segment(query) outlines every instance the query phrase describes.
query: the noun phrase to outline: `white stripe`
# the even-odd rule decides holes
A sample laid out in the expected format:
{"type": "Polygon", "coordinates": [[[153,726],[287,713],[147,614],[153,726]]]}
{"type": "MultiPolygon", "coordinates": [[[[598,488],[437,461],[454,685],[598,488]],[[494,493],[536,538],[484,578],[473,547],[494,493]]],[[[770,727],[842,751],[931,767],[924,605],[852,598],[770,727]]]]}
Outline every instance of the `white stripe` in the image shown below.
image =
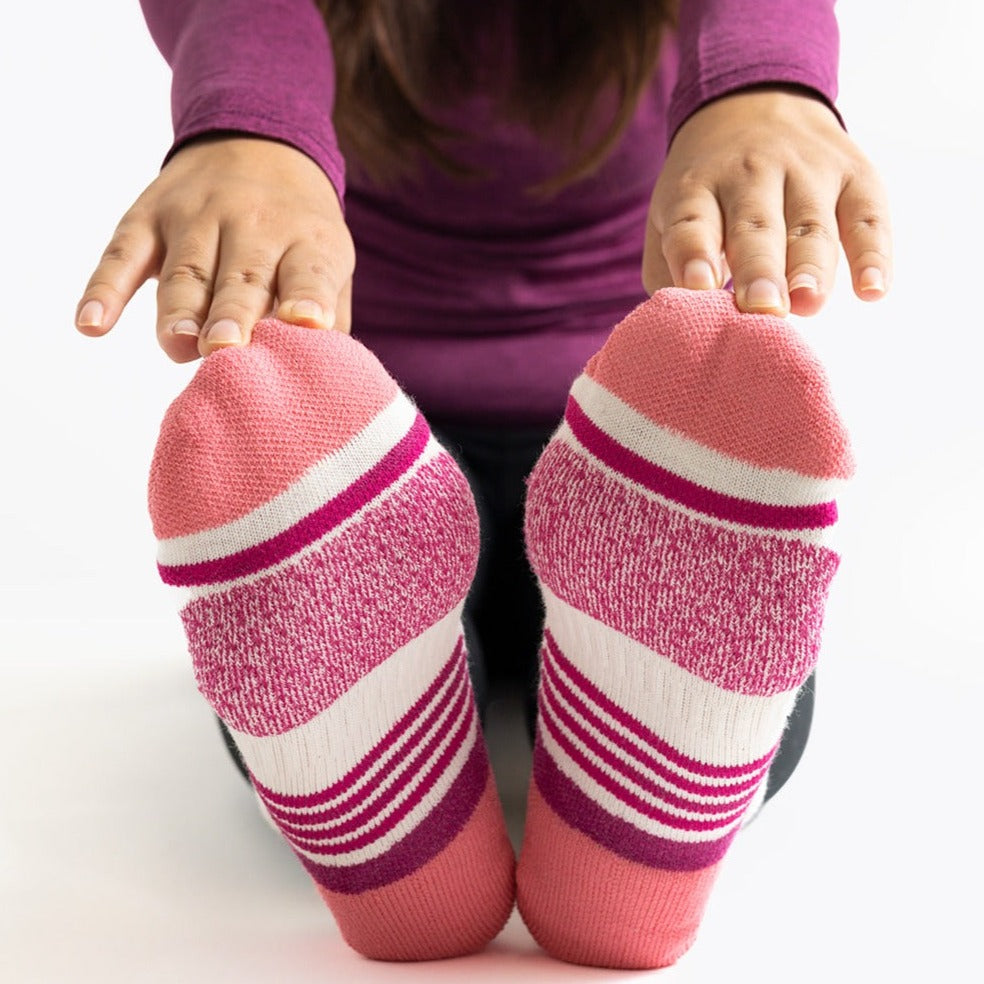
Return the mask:
{"type": "Polygon", "coordinates": [[[323,457],[280,494],[241,517],[221,526],[198,533],[160,540],[158,544],[158,562],[163,565],[180,565],[218,559],[263,542],[291,527],[324,503],[338,495],[378,462],[408,434],[417,416],[417,409],[401,391],[392,401],[343,446],[323,457]]]}
{"type": "Polygon", "coordinates": [[[817,478],[780,468],[763,468],[719,452],[650,420],[586,374],[582,374],[573,384],[571,391],[579,405],[592,422],[620,444],[647,460],[701,486],[717,492],[765,504],[791,506],[820,504],[836,499],[844,485],[843,480],[817,478]]]}
{"type": "MultiPolygon", "coordinates": [[[[546,623],[566,658],[617,705],[659,735],[683,755],[709,765],[742,766],[768,753],[779,740],[796,699],[796,690],[770,697],[736,694],[701,679],[630,638],[566,604],[541,584],[546,610],[546,623]]],[[[632,734],[612,719],[612,728],[627,738],[632,734]]],[[[691,774],[696,781],[710,781],[697,774],[691,774]]]]}
{"type": "Polygon", "coordinates": [[[430,686],[450,656],[461,634],[462,602],[447,615],[371,670],[320,714],[285,734],[257,737],[229,728],[230,732],[251,771],[265,787],[286,795],[303,795],[323,789],[356,766],[390,731],[430,686]]]}
{"type": "Polygon", "coordinates": [[[361,508],[318,539],[276,564],[253,573],[226,581],[192,586],[172,587],[178,594],[178,604],[182,607],[194,600],[251,583],[295,564],[302,558],[322,548],[335,538],[340,537],[372,509],[377,507],[399,491],[416,476],[418,472],[447,451],[431,436],[419,457],[404,474],[361,508]]]}
{"type": "Polygon", "coordinates": [[[830,528],[817,529],[787,530],[753,526],[722,519],[687,507],[637,483],[599,459],[580,443],[565,420],[554,434],[553,440],[561,442],[608,477],[650,501],[709,525],[748,534],[757,534],[829,546],[830,528]]]}

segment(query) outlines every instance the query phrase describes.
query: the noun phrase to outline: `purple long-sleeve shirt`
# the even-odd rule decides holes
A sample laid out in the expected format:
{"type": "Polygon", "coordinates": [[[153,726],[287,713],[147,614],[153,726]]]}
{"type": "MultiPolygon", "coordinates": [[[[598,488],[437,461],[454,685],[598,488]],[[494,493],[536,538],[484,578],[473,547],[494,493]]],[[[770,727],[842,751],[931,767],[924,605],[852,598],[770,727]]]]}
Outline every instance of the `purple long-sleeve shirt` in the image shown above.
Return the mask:
{"type": "MultiPolygon", "coordinates": [[[[434,109],[435,117],[471,135],[456,156],[489,176],[463,182],[424,162],[417,180],[388,190],[373,186],[353,167],[347,179],[331,120],[335,83],[330,39],[312,0],[140,0],[153,38],[172,68],[173,150],[194,137],[215,130],[232,130],[280,139],[304,151],[322,167],[343,200],[358,259],[353,294],[353,334],[369,345],[425,412],[435,418],[477,422],[546,423],[559,419],[570,384],[616,322],[644,297],[640,275],[645,223],[650,195],[673,133],[700,106],[725,93],[760,83],[792,83],[810,88],[834,105],[839,37],[831,0],[682,0],[678,33],[667,37],[655,75],[623,137],[597,172],[547,199],[531,197],[526,188],[558,172],[557,152],[528,128],[498,119],[492,95],[477,94],[434,109]]],[[[489,45],[480,57],[496,57],[489,45]]]]}

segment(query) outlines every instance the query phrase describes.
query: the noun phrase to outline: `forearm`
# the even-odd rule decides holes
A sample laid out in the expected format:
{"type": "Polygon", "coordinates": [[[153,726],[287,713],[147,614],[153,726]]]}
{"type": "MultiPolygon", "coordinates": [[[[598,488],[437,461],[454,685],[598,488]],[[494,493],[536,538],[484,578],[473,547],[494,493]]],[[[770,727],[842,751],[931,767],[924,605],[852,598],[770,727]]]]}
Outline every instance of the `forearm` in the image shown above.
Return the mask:
{"type": "Polygon", "coordinates": [[[171,101],[174,141],[167,158],[192,138],[214,131],[236,131],[277,139],[293,145],[316,161],[332,181],[341,199],[344,191],[344,166],[331,121],[334,92],[334,67],[330,43],[323,21],[311,0],[140,0],[150,33],[173,72],[171,101]]]}
{"type": "Polygon", "coordinates": [[[679,80],[670,105],[668,133],[671,139],[683,122],[703,105],[724,94],[764,83],[786,83],[811,89],[833,108],[837,93],[839,38],[833,0],[683,0],[680,6],[679,42],[680,54],[679,80]]]}

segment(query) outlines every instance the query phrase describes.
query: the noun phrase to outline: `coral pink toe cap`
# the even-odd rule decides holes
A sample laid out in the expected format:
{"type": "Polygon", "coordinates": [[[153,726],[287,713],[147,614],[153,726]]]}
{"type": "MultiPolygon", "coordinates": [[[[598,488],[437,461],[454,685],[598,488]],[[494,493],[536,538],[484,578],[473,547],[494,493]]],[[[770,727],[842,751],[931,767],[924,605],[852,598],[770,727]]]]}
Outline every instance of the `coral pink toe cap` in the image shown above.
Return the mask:
{"type": "Polygon", "coordinates": [[[647,418],[718,451],[764,468],[782,468],[822,478],[847,478],[854,466],[847,433],[834,408],[827,379],[819,360],[789,322],[774,316],[740,313],[730,291],[694,291],[672,288],[659,291],[629,314],[616,328],[603,348],[588,362],[587,374],[647,418]]]}
{"type": "Polygon", "coordinates": [[[256,324],[250,345],[220,350],[205,359],[184,391],[173,401],[164,418],[151,468],[149,504],[155,535],[160,539],[195,533],[237,519],[284,490],[318,460],[345,444],[395,397],[399,387],[367,348],[340,332],[309,329],[269,319],[256,324]]]}

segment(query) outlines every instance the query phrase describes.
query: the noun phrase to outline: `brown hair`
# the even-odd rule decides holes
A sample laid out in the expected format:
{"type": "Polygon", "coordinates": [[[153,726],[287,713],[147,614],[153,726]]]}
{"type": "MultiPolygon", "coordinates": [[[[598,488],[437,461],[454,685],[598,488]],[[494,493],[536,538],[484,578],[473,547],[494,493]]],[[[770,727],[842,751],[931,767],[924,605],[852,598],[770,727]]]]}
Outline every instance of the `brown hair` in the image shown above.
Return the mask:
{"type": "Polygon", "coordinates": [[[463,135],[435,121],[427,112],[447,93],[474,93],[482,84],[477,39],[503,38],[509,70],[496,91],[503,117],[525,123],[547,136],[567,157],[570,163],[537,190],[550,193],[591,173],[614,146],[629,120],[655,66],[665,26],[675,23],[677,0],[400,0],[315,0],[331,35],[336,67],[335,127],[343,151],[375,181],[386,182],[407,174],[420,154],[449,173],[464,176],[474,173],[454,159],[453,143],[463,135]],[[614,94],[614,112],[599,138],[585,141],[601,94],[614,94]]]}

